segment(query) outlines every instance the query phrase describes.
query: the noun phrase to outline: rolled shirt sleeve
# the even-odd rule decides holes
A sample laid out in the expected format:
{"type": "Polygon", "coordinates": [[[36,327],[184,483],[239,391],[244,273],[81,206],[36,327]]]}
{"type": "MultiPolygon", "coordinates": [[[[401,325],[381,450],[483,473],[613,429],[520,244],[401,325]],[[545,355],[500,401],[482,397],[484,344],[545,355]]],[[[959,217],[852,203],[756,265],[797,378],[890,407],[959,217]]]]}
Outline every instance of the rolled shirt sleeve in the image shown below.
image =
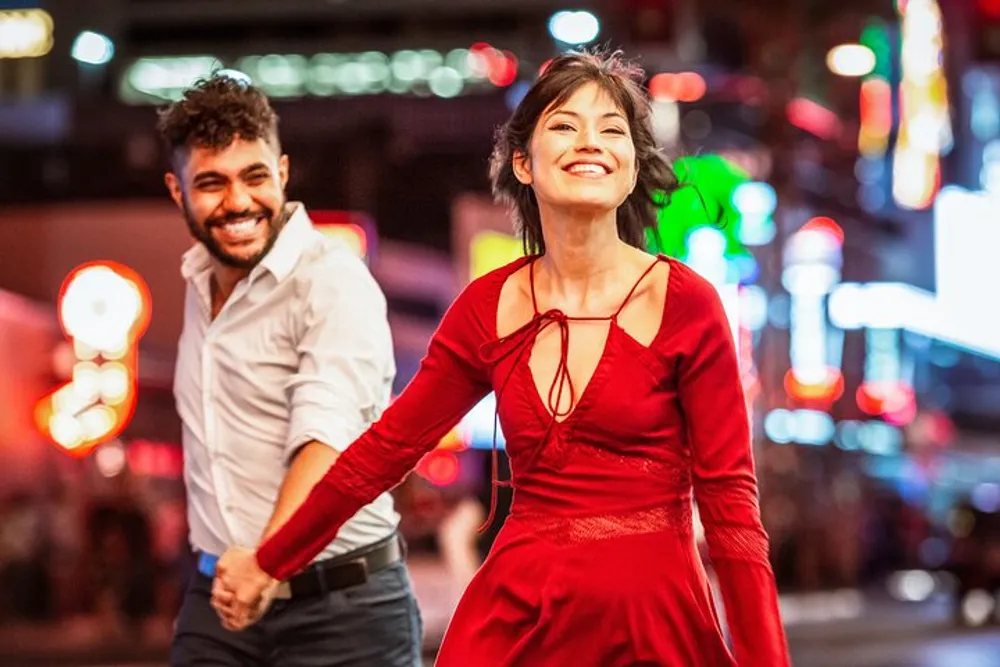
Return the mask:
{"type": "Polygon", "coordinates": [[[392,341],[385,296],[363,262],[355,257],[344,258],[339,252],[336,261],[319,261],[298,279],[295,293],[300,305],[297,338],[298,369],[290,378],[285,387],[290,409],[285,459],[288,463],[303,445],[316,440],[341,453],[378,418],[388,402],[395,370],[392,341]]]}

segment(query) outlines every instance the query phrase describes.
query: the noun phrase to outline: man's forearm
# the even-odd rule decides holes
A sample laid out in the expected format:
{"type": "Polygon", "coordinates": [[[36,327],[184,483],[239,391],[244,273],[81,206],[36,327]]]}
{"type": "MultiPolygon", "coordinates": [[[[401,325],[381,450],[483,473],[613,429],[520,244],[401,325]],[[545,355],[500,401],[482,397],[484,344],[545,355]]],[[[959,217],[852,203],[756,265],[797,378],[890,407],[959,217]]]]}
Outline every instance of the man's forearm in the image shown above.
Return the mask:
{"type": "Polygon", "coordinates": [[[339,453],[325,444],[316,441],[312,441],[302,446],[294,458],[281,486],[274,510],[262,536],[262,541],[270,536],[280,528],[303,502],[309,494],[315,484],[319,481],[338,458],[339,453]]]}

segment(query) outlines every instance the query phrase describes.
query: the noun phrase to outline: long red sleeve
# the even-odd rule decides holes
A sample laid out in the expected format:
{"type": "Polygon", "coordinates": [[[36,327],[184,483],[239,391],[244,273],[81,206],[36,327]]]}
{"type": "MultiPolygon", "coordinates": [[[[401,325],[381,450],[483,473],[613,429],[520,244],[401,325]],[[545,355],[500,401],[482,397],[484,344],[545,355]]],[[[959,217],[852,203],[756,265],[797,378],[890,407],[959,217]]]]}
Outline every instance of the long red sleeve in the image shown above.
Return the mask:
{"type": "Polygon", "coordinates": [[[752,457],[749,421],[731,332],[719,297],[712,285],[686,270],[675,283],[674,322],[683,323],[688,343],[681,359],[678,390],[686,421],[687,435],[693,461],[694,491],[714,568],[717,573],[739,667],[784,667],[790,663],[780,617],[776,587],[768,557],[769,543],[760,519],[757,484],[752,457]]]}
{"type": "Polygon", "coordinates": [[[496,304],[482,288],[488,276],[470,285],[450,308],[432,339],[428,351],[415,377],[375,424],[348,448],[313,489],[302,505],[283,526],[257,549],[257,562],[270,576],[283,580],[305,567],[336,535],[341,526],[361,508],[382,493],[398,484],[439,441],[492,387],[478,356],[479,344],[488,338],[484,314],[496,304]]]}

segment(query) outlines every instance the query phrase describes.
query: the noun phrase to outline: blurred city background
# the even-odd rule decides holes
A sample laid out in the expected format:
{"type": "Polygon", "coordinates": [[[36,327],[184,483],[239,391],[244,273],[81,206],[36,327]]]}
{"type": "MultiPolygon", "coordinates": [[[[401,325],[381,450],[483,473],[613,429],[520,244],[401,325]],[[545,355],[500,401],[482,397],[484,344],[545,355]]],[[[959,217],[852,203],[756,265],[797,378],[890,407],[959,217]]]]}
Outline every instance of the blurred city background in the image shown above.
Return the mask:
{"type": "MultiPolygon", "coordinates": [[[[272,97],[292,169],[288,196],[306,203],[318,227],[353,244],[387,292],[398,365],[397,391],[409,380],[446,305],[469,280],[519,254],[506,213],[490,201],[486,168],[493,134],[552,55],[581,46],[612,45],[639,59],[647,72],[657,137],[690,188],[662,206],[656,250],[682,258],[718,286],[730,315],[753,413],[761,502],[795,665],[806,667],[992,667],[1000,664],[1000,306],[1000,0],[0,0],[0,628],[2,665],[164,665],[173,617],[191,564],[186,535],[179,424],[170,387],[182,309],[181,254],[192,241],[162,182],[166,155],[155,134],[155,110],[197,79],[222,68],[253,81],[272,97]]],[[[496,531],[475,535],[487,498],[494,407],[485,400],[426,459],[396,493],[426,627],[428,665],[462,588],[496,531]]]]}

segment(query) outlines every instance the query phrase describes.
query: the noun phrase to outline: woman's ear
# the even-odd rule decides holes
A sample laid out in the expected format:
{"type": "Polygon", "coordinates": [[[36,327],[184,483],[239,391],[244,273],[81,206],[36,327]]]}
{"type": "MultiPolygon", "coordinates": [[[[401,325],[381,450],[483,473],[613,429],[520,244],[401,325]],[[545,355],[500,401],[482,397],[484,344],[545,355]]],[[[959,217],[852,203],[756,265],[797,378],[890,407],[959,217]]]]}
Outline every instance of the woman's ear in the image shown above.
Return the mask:
{"type": "Polygon", "coordinates": [[[515,149],[512,159],[512,166],[514,174],[518,181],[525,185],[530,185],[532,182],[530,159],[527,153],[515,149]]]}

